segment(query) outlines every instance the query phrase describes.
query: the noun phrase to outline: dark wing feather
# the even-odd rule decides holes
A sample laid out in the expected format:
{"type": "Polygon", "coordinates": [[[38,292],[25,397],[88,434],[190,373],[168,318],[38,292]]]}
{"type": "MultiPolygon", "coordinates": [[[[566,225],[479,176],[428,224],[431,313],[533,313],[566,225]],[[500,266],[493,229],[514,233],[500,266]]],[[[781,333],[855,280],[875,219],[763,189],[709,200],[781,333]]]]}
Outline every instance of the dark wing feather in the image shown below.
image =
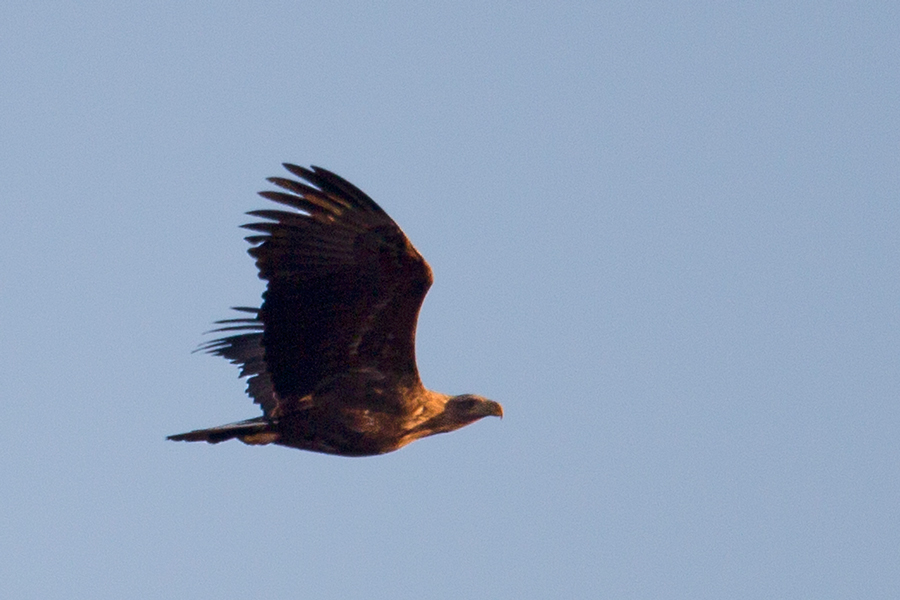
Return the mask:
{"type": "Polygon", "coordinates": [[[210,332],[243,331],[253,332],[228,336],[210,341],[200,346],[197,351],[205,351],[224,358],[241,367],[240,377],[248,377],[247,393],[263,408],[265,414],[269,414],[277,407],[271,377],[266,366],[262,340],[263,323],[258,318],[259,308],[234,307],[234,310],[251,313],[258,316],[251,318],[218,320],[216,324],[226,325],[215,329],[210,332]]]}
{"type": "Polygon", "coordinates": [[[416,321],[421,304],[433,280],[430,268],[392,219],[360,189],[322,168],[307,169],[285,163],[286,169],[306,182],[271,177],[269,181],[289,192],[265,191],[259,195],[295,210],[261,210],[248,213],[266,220],[243,226],[259,234],[247,237],[261,277],[268,282],[262,306],[255,318],[226,320],[219,331],[252,330],[210,342],[203,348],[242,365],[242,376],[250,376],[248,391],[269,415],[281,399],[300,399],[324,383],[355,369],[376,369],[389,385],[419,385],[414,349],[416,321]]]}

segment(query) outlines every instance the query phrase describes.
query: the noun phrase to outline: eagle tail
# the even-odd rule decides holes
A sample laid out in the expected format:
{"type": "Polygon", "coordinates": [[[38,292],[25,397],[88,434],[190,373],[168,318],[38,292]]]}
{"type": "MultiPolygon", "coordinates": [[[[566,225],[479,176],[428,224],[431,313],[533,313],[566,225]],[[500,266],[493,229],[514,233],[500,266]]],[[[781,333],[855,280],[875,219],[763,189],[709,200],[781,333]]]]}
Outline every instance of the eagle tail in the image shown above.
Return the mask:
{"type": "Polygon", "coordinates": [[[211,428],[192,431],[168,436],[167,440],[178,441],[203,441],[213,444],[236,438],[247,444],[258,445],[271,443],[277,441],[280,437],[278,433],[272,430],[273,423],[264,417],[257,418],[219,426],[211,428]]]}

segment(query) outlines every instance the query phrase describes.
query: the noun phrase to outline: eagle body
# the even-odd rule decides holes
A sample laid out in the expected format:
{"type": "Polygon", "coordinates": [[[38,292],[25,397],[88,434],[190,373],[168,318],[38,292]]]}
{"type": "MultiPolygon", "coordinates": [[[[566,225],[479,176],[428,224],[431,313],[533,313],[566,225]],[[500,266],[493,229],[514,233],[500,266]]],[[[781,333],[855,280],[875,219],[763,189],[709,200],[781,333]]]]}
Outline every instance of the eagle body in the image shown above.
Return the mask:
{"type": "Polygon", "coordinates": [[[450,396],[425,389],[419,377],[415,357],[415,332],[419,310],[433,279],[430,267],[391,218],[368,196],[348,182],[325,169],[284,165],[298,180],[273,177],[268,180],[286,191],[261,191],[263,197],[286,206],[290,210],[260,210],[247,213],[265,220],[243,226],[256,233],[246,238],[252,245],[249,251],[267,285],[261,308],[235,308],[246,316],[216,322],[226,335],[199,348],[237,363],[248,382],[247,392],[263,409],[263,417],[171,436],[170,440],[218,442],[236,438],[248,444],[276,444],[318,452],[349,456],[366,456],[394,451],[421,437],[455,430],[486,416],[503,416],[500,404],[475,395],[450,396]]]}

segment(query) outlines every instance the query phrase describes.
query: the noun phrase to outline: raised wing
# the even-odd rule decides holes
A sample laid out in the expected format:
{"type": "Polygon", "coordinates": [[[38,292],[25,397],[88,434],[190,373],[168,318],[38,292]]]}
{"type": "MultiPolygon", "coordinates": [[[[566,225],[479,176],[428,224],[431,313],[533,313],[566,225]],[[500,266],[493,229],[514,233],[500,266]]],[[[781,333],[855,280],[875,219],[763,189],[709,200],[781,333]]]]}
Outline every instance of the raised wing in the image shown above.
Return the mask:
{"type": "Polygon", "coordinates": [[[242,375],[249,376],[248,391],[269,415],[280,399],[303,397],[330,380],[354,370],[376,370],[388,385],[419,384],[415,358],[415,329],[419,310],[432,281],[431,269],[391,218],[362,191],[333,173],[317,167],[305,168],[285,163],[285,168],[305,182],[275,177],[268,180],[287,192],[265,191],[259,195],[295,210],[261,210],[247,213],[267,220],[243,226],[260,234],[245,238],[255,246],[248,251],[256,260],[260,277],[268,282],[262,306],[253,318],[224,320],[222,330],[247,330],[209,343],[204,348],[241,365],[242,375]]]}

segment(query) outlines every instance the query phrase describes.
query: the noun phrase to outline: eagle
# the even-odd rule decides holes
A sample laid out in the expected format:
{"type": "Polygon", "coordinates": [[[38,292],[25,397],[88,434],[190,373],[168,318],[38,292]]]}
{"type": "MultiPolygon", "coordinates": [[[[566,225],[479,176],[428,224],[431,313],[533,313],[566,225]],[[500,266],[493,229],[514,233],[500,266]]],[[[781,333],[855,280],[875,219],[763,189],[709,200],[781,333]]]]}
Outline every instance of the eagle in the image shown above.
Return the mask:
{"type": "Polygon", "coordinates": [[[221,356],[240,367],[240,377],[247,377],[247,393],[262,408],[263,416],[234,423],[168,436],[169,440],[217,443],[234,438],[251,445],[275,444],[310,451],[346,456],[370,456],[394,451],[420,438],[455,430],[488,416],[503,416],[501,404],[473,394],[451,396],[426,389],[420,379],[415,358],[415,334],[419,311],[433,280],[432,269],[393,220],[364,192],[329,170],[284,163],[284,168],[297,178],[270,177],[266,180],[284,191],[260,191],[262,197],[284,206],[289,210],[264,209],[246,213],[261,220],[242,226],[254,233],[246,238],[261,278],[267,282],[260,308],[234,307],[241,317],[216,321],[221,337],[201,345],[198,350],[221,356]]]}

